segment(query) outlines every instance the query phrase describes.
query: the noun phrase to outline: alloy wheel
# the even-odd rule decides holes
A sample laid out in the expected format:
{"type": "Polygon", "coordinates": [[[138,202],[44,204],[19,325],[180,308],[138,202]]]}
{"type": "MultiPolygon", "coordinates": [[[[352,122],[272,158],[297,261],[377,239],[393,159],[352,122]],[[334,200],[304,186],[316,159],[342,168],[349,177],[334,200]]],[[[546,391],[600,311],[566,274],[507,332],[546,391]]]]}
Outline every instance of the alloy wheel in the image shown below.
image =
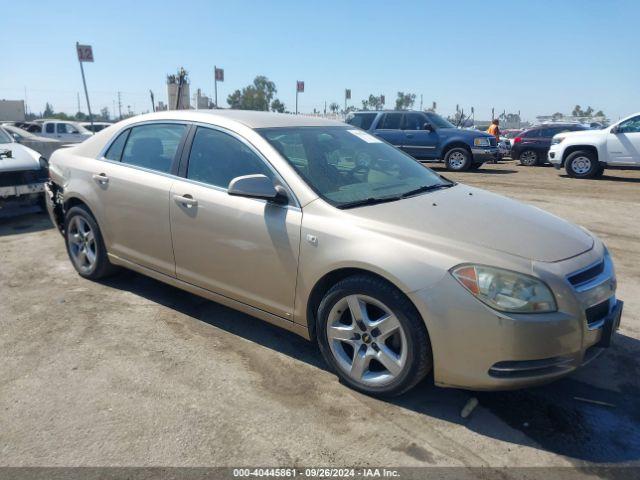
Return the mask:
{"type": "Polygon", "coordinates": [[[68,234],[69,249],[72,259],[78,268],[84,272],[89,272],[94,268],[97,257],[97,246],[94,232],[88,222],[81,215],[77,215],[72,218],[68,227],[68,234]]]}
{"type": "Polygon", "coordinates": [[[462,152],[456,151],[451,153],[448,160],[449,165],[452,169],[457,170],[462,169],[466,162],[466,156],[462,152]]]}
{"type": "Polygon", "coordinates": [[[537,159],[538,161],[537,155],[534,151],[530,150],[526,150],[528,151],[523,152],[520,157],[520,160],[523,165],[529,166],[533,166],[537,164],[537,159]]]}
{"type": "Polygon", "coordinates": [[[383,303],[371,297],[358,294],[353,294],[342,298],[334,305],[329,314],[326,334],[331,351],[339,368],[353,380],[367,386],[383,386],[392,382],[404,371],[407,361],[407,338],[402,325],[395,314],[383,303]]]}
{"type": "Polygon", "coordinates": [[[592,166],[591,160],[587,157],[583,156],[580,156],[572,160],[571,169],[578,175],[583,175],[589,172],[592,166]]]}

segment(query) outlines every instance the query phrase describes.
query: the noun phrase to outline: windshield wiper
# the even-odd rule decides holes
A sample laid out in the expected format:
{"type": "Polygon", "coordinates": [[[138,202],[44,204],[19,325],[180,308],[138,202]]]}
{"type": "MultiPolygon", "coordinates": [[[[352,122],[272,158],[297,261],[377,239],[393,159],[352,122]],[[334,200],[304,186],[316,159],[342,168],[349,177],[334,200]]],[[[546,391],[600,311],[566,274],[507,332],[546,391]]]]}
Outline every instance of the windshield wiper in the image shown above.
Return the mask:
{"type": "Polygon", "coordinates": [[[409,191],[402,194],[400,198],[405,198],[426,192],[440,189],[449,188],[455,185],[455,183],[449,183],[447,184],[437,184],[425,186],[420,187],[409,191]]]}
{"type": "Polygon", "coordinates": [[[361,200],[354,201],[345,203],[337,206],[337,208],[342,209],[346,209],[363,206],[373,205],[382,203],[395,201],[399,200],[403,198],[402,196],[390,196],[386,197],[371,197],[361,200]]]}

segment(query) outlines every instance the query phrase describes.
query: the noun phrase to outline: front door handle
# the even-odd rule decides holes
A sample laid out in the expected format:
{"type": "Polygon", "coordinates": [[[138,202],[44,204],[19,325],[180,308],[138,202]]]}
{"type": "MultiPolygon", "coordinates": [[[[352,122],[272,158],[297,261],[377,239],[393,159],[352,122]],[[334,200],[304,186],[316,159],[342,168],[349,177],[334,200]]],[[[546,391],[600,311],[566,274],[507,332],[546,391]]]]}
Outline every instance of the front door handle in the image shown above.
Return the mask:
{"type": "Polygon", "coordinates": [[[96,174],[92,175],[92,179],[98,183],[102,185],[104,185],[108,184],[109,180],[108,176],[103,173],[99,173],[101,174],[96,174]]]}
{"type": "Polygon", "coordinates": [[[414,134],[410,133],[405,133],[406,137],[409,138],[413,138],[414,136],[414,134]]]}
{"type": "Polygon", "coordinates": [[[191,195],[187,194],[183,195],[179,195],[175,194],[173,197],[175,202],[184,206],[188,208],[196,207],[198,203],[196,199],[194,199],[191,195]]]}

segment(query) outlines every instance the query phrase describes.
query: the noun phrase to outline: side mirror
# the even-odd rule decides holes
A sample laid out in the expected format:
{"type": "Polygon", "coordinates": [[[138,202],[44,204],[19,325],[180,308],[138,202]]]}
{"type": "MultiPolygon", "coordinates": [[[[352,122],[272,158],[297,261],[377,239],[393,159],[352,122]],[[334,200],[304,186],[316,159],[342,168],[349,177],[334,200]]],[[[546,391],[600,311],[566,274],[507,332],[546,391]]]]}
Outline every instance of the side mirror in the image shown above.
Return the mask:
{"type": "Polygon", "coordinates": [[[431,124],[429,123],[424,123],[423,128],[424,130],[428,131],[433,132],[434,130],[431,124]]]}
{"type": "Polygon", "coordinates": [[[274,186],[273,181],[263,174],[254,174],[252,175],[240,176],[231,180],[228,187],[228,195],[252,198],[264,199],[268,201],[280,204],[286,204],[288,201],[286,190],[280,186],[274,186]]]}
{"type": "Polygon", "coordinates": [[[615,126],[611,128],[610,133],[615,134],[621,133],[620,132],[619,127],[617,126],[615,126]]]}

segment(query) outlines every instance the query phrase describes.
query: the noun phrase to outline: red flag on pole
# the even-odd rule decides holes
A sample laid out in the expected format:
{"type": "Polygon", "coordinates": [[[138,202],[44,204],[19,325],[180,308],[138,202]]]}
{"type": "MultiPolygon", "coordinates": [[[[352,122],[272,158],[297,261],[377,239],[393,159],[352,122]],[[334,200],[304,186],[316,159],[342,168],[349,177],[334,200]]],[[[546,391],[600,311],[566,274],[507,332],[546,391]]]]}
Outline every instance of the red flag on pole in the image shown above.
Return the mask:
{"type": "Polygon", "coordinates": [[[303,93],[304,91],[304,81],[297,81],[297,92],[303,93]]]}
{"type": "Polygon", "coordinates": [[[215,68],[215,80],[218,81],[223,82],[224,80],[224,69],[220,68],[215,68]]]}

